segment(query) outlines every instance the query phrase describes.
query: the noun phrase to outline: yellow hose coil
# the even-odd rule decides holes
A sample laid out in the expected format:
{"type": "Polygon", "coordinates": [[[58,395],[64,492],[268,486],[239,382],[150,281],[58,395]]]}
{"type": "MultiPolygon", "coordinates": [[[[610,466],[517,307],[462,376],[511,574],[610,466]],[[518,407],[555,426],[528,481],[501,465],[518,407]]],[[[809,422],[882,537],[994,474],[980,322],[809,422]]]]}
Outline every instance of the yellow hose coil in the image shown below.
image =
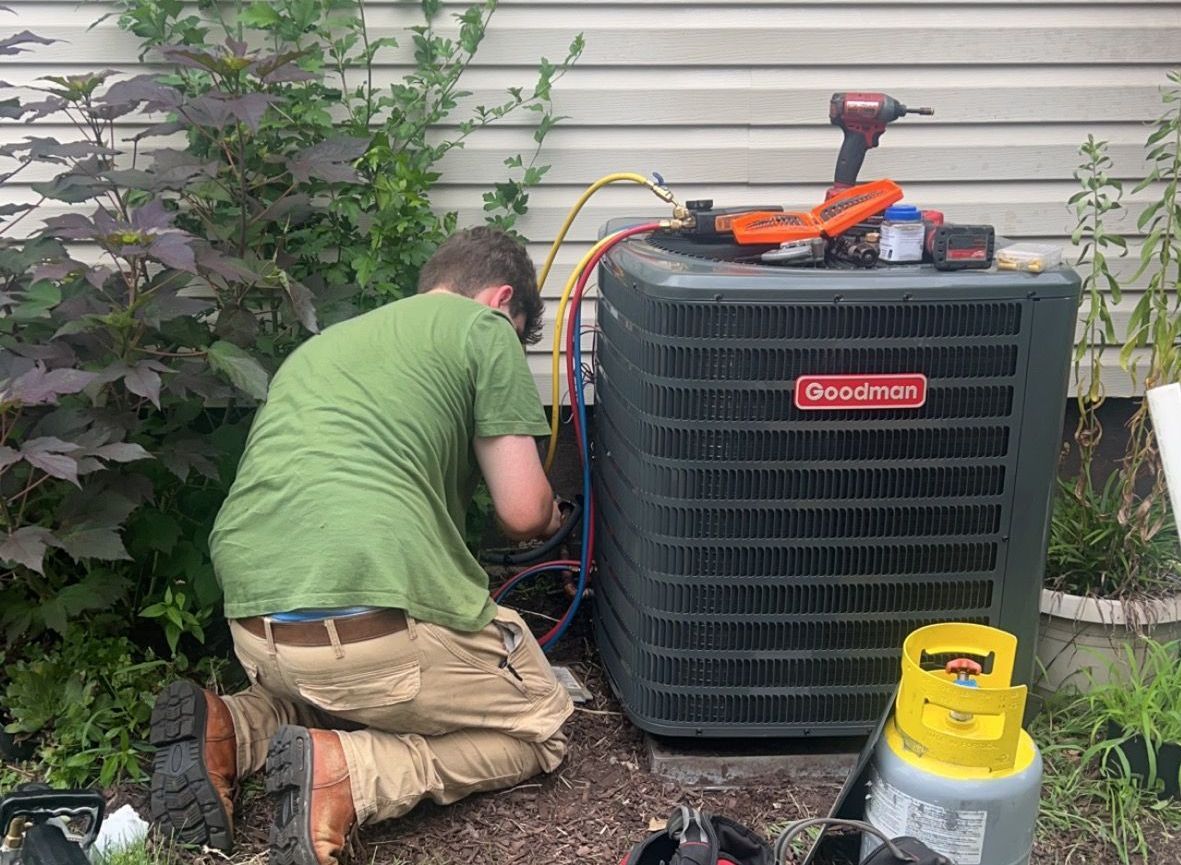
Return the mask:
{"type": "MultiPolygon", "coordinates": [[[[599,241],[582,259],[571,273],[560,299],[553,339],[551,372],[552,376],[550,436],[544,467],[547,474],[551,468],[556,454],[559,429],[560,401],[560,359],[566,307],[581,272],[603,243],[599,241]]],[[[619,182],[630,182],[646,186],[668,203],[672,201],[671,193],[651,180],[637,173],[620,172],[606,175],[588,186],[569,212],[549,251],[538,278],[539,293],[545,284],[557,253],[578,213],[595,192],[607,185],[619,182]]]]}

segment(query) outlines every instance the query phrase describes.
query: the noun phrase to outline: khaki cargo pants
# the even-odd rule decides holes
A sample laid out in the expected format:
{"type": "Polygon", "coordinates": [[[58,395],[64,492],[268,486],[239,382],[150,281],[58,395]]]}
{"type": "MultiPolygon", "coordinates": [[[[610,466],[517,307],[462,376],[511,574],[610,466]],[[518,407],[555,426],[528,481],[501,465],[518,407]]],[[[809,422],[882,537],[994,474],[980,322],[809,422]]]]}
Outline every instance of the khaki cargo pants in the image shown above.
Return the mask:
{"type": "Polygon", "coordinates": [[[286,645],[256,635],[231,620],[235,650],[252,684],[246,691],[226,698],[235,728],[239,777],[264,769],[269,740],[283,723],[337,730],[348,762],[353,801],[359,824],[401,816],[426,797],[445,805],[473,793],[512,786],[542,772],[552,772],[565,757],[566,739],[559,729],[574,709],[568,694],[555,678],[545,656],[518,613],[499,607],[494,621],[480,632],[466,633],[407,618],[406,630],[364,641],[341,644],[325,621],[333,645],[308,647],[286,645]]]}

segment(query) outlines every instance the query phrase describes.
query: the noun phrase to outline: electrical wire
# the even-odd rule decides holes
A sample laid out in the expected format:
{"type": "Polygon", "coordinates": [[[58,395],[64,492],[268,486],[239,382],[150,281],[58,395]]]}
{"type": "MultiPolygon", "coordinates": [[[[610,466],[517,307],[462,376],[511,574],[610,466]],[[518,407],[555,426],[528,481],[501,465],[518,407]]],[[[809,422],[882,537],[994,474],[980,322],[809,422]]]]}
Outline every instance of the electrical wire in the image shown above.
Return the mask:
{"type": "Polygon", "coordinates": [[[888,836],[876,827],[864,821],[835,818],[807,818],[791,823],[781,832],[773,846],[773,862],[777,865],[785,865],[792,841],[807,828],[822,827],[821,838],[831,829],[836,828],[856,831],[872,835],[881,841],[895,859],[900,862],[918,862],[917,857],[904,851],[888,836]]]}

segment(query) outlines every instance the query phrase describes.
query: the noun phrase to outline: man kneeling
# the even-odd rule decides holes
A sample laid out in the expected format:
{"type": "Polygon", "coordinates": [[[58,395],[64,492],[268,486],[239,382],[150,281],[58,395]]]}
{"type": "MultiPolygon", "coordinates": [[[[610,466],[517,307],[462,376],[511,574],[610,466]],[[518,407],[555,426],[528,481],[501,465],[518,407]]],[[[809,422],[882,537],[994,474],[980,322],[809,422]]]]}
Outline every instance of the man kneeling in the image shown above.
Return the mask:
{"type": "Polygon", "coordinates": [[[479,227],[452,236],[422,269],[418,294],[326,329],[296,350],[281,367],[253,424],[235,481],[209,541],[237,654],[251,683],[243,693],[221,698],[188,682],[172,683],[157,698],[150,731],[157,752],[151,787],[152,817],[185,841],[228,850],[232,842],[233,799],[239,780],[266,767],[266,790],[276,798],[270,860],[277,865],[333,865],[341,855],[352,827],[401,815],[425,798],[446,804],[478,791],[510,786],[559,766],[567,747],[561,728],[573,705],[520,616],[491,601],[487,577],[463,542],[466,507],[482,472],[503,531],[514,539],[551,536],[563,520],[533,441],[549,429],[520,343],[537,341],[542,307],[533,266],[520,244],[501,232],[479,227]]]}

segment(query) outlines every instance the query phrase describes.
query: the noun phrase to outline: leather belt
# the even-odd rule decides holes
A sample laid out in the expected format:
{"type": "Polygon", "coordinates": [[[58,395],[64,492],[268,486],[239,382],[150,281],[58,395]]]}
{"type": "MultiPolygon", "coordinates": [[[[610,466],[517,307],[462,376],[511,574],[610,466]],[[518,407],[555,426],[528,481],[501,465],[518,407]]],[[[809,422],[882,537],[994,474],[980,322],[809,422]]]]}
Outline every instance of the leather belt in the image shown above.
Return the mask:
{"type": "MultiPolygon", "coordinates": [[[[393,609],[382,609],[351,616],[332,619],[340,642],[346,644],[360,642],[404,631],[408,626],[404,611],[393,609]]],[[[276,644],[305,647],[330,646],[331,642],[325,619],[300,622],[271,621],[271,633],[276,644]]],[[[266,639],[264,617],[248,617],[234,620],[255,637],[266,639]]]]}

